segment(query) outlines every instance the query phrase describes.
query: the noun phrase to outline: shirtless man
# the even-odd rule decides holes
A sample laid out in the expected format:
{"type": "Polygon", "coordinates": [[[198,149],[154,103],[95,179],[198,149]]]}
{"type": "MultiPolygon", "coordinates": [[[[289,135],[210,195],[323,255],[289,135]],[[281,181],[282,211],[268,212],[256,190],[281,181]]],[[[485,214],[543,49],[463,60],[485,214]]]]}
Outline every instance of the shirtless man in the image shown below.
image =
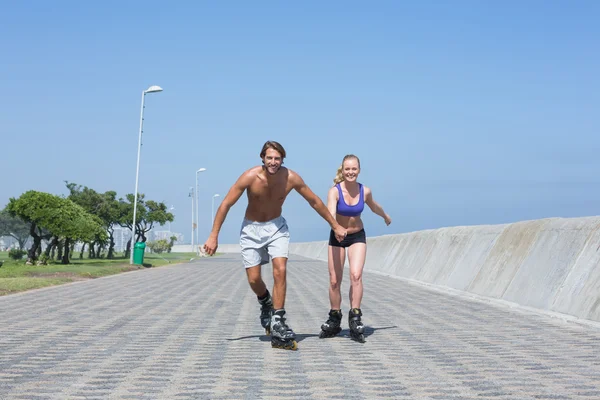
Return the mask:
{"type": "Polygon", "coordinates": [[[297,173],[282,166],[286,153],[280,143],[268,140],[263,146],[260,155],[263,165],[254,167],[244,172],[230,189],[217,210],[212,230],[204,246],[205,253],[212,256],[217,250],[219,232],[230,208],[236,203],[243,193],[247,191],[248,203],[240,234],[241,253],[249,284],[256,295],[261,306],[261,324],[272,337],[271,343],[273,347],[296,350],[295,332],[285,323],[286,271],[288,255],[289,233],[286,221],[282,215],[282,207],[289,192],[294,189],[328,222],[337,239],[341,241],[346,237],[346,229],[342,228],[318,196],[317,197],[297,173]],[[272,262],[274,283],[272,298],[261,276],[261,266],[269,262],[269,256],[272,262]]]}

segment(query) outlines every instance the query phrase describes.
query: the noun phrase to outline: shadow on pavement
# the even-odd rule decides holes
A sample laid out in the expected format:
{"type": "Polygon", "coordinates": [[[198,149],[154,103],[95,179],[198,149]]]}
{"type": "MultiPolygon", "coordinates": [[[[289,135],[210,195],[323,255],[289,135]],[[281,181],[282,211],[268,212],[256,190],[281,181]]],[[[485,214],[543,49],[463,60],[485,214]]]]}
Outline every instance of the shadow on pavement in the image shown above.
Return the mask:
{"type": "MultiPolygon", "coordinates": [[[[271,340],[270,336],[264,335],[254,335],[244,336],[236,338],[229,338],[225,340],[230,341],[234,341],[252,339],[258,339],[263,342],[270,342],[271,340]]],[[[372,335],[376,331],[381,330],[392,329],[397,328],[397,326],[379,327],[375,327],[365,326],[364,336],[366,338],[372,335]]],[[[319,337],[319,333],[312,334],[308,334],[296,333],[296,341],[299,342],[307,338],[314,337],[319,337]]],[[[349,329],[343,329],[336,337],[350,338],[349,329]]]]}

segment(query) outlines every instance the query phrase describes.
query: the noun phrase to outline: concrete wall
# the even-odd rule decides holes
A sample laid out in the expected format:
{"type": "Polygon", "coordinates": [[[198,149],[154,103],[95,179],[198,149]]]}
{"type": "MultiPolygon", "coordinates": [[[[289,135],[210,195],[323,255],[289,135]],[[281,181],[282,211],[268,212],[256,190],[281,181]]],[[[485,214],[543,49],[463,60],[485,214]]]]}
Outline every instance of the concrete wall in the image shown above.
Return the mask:
{"type": "MultiPolygon", "coordinates": [[[[600,217],[556,218],[528,221],[502,225],[455,227],[368,238],[368,248],[365,270],[378,272],[512,302],[529,307],[566,314],[589,320],[600,321],[600,217]]],[[[291,243],[290,253],[327,261],[327,242],[291,243]]]]}
{"type": "MultiPolygon", "coordinates": [[[[239,244],[219,244],[217,251],[219,253],[240,253],[240,248],[239,244]]],[[[186,253],[195,251],[190,244],[186,245],[174,245],[171,251],[176,253],[180,253],[184,252],[186,253]]]]}

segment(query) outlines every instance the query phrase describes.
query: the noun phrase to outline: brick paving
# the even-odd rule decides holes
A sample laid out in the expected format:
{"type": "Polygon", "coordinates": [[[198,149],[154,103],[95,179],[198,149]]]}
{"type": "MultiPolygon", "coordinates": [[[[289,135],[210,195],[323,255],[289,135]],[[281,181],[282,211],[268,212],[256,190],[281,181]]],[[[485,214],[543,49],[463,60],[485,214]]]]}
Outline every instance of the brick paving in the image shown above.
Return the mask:
{"type": "MultiPolygon", "coordinates": [[[[289,323],[298,335],[299,351],[273,350],[259,323],[259,305],[249,288],[238,255],[225,255],[178,265],[137,271],[115,276],[0,297],[0,399],[260,399],[264,398],[343,399],[384,398],[430,399],[600,399],[600,328],[596,325],[580,324],[491,302],[484,302],[373,273],[364,274],[363,320],[366,325],[366,344],[356,343],[347,336],[348,276],[344,276],[344,331],[336,338],[318,339],[319,328],[329,313],[327,264],[294,256],[289,261],[287,305],[289,323]]],[[[266,281],[272,286],[271,267],[262,270],[266,281]]]]}

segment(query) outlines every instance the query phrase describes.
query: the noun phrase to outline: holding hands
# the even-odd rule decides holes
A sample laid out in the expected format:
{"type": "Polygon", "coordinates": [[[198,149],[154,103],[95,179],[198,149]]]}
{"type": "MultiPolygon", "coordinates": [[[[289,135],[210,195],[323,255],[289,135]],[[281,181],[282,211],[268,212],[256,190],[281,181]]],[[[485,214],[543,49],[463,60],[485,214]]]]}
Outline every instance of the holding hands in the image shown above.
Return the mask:
{"type": "Polygon", "coordinates": [[[333,230],[335,231],[334,232],[336,239],[340,242],[345,239],[345,238],[347,235],[347,230],[340,225],[338,224],[333,230]]]}

